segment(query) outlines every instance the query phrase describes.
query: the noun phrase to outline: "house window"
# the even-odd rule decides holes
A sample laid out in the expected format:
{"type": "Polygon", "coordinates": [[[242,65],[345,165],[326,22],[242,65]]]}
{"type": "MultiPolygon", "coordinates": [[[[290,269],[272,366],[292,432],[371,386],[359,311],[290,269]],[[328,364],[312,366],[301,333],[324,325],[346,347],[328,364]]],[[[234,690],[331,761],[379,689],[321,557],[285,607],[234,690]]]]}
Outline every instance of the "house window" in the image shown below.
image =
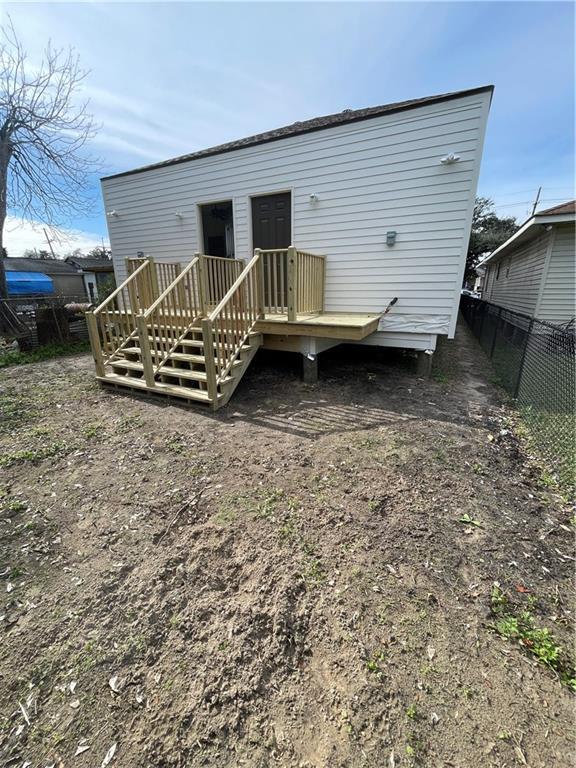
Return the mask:
{"type": "Polygon", "coordinates": [[[496,268],[496,274],[495,279],[497,280],[499,279],[500,271],[500,262],[498,262],[496,268]]]}
{"type": "Polygon", "coordinates": [[[511,259],[509,258],[507,261],[506,267],[506,271],[505,276],[508,277],[510,272],[511,259]]]}

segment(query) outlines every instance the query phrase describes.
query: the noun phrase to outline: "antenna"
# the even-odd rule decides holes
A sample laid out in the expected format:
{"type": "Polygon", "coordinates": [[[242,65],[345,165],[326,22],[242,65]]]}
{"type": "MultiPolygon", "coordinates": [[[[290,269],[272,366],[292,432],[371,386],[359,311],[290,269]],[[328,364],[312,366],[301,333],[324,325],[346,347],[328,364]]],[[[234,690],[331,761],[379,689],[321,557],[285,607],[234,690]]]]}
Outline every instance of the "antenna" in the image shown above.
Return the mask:
{"type": "Polygon", "coordinates": [[[542,187],[540,186],[537,193],[536,198],[533,205],[531,216],[534,216],[540,197],[542,189],[542,187]]]}

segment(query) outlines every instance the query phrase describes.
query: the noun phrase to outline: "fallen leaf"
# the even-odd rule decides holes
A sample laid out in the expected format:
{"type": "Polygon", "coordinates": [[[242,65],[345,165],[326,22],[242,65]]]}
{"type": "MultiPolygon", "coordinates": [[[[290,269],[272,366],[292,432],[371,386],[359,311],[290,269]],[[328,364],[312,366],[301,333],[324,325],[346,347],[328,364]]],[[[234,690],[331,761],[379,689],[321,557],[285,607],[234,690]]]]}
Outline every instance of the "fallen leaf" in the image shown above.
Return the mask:
{"type": "Polygon", "coordinates": [[[73,756],[77,756],[90,749],[90,745],[79,745],[76,750],[76,751],[73,756]]]}
{"type": "Polygon", "coordinates": [[[432,661],[436,653],[436,652],[435,648],[429,645],[426,650],[428,659],[432,661]]]}
{"type": "Polygon", "coordinates": [[[529,589],[524,586],[520,584],[519,584],[517,585],[516,586],[516,591],[520,593],[529,593],[530,591],[529,589]]]}
{"type": "Polygon", "coordinates": [[[106,768],[111,762],[116,752],[117,747],[117,743],[115,741],[109,749],[104,758],[101,764],[101,768],[106,768]]]}
{"type": "Polygon", "coordinates": [[[121,688],[119,679],[117,675],[116,675],[112,677],[111,677],[108,682],[110,687],[114,693],[120,693],[121,688]]]}

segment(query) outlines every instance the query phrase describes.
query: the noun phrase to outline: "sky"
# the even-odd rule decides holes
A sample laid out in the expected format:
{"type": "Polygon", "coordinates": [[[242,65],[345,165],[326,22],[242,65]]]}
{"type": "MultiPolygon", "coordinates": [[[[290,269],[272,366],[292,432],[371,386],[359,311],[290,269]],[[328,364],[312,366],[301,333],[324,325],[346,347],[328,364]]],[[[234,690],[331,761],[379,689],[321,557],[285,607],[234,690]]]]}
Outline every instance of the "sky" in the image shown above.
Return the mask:
{"type": "MultiPolygon", "coordinates": [[[[67,2],[61,3],[0,3],[0,19],[10,16],[33,64],[39,61],[48,38],[57,46],[74,46],[89,72],[81,95],[90,99],[90,110],[101,127],[89,150],[101,160],[87,193],[96,199],[93,212],[62,223],[63,238],[56,250],[87,249],[108,239],[100,192],[99,177],[324,114],[491,84],[495,87],[483,158],[478,194],[494,199],[498,214],[526,218],[540,185],[542,209],[574,197],[574,4],[567,2],[484,2],[226,3],[67,2]]],[[[46,247],[40,222],[22,223],[11,210],[4,239],[9,255],[19,255],[25,247],[46,247]]]]}

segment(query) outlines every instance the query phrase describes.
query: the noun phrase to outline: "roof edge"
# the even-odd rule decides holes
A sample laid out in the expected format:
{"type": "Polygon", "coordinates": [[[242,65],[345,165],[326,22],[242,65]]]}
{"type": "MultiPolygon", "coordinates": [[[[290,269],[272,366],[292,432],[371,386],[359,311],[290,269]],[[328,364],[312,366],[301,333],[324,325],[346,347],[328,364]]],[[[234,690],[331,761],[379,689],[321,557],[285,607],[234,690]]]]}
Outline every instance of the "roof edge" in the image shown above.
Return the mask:
{"type": "Polygon", "coordinates": [[[303,126],[301,130],[296,129],[290,134],[278,136],[266,136],[266,132],[254,135],[254,141],[240,146],[227,146],[228,143],[204,150],[197,150],[202,153],[201,158],[190,157],[190,155],[184,155],[133,169],[101,177],[101,182],[180,164],[221,154],[225,154],[243,149],[305,134],[312,133],[357,122],[378,118],[384,115],[393,114],[424,106],[453,100],[467,96],[483,93],[490,93],[491,102],[495,85],[487,85],[475,88],[458,91],[440,95],[411,100],[407,102],[399,102],[397,107],[391,104],[388,110],[386,105],[382,105],[382,112],[368,115],[354,115],[354,109],[350,117],[332,125],[325,125],[309,127],[303,126]],[[264,137],[259,139],[258,135],[264,137]]]}

